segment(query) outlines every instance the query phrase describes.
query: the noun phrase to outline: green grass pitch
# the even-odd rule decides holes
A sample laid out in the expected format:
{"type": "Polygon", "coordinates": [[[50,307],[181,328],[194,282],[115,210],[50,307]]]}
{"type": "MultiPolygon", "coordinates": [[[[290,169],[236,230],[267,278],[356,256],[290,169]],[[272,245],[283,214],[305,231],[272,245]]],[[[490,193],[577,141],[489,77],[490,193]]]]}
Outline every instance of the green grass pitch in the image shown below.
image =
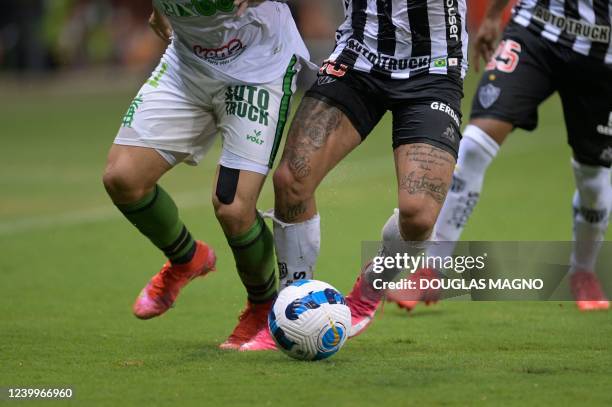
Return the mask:
{"type": "MultiPolygon", "coordinates": [[[[326,362],[306,363],[293,361],[279,353],[240,354],[216,349],[230,331],[244,302],[244,295],[210,203],[212,171],[219,153],[218,145],[199,168],[180,166],[162,182],[178,201],[184,219],[196,236],[215,245],[219,255],[218,272],[187,287],[173,310],[161,318],[145,322],[136,320],[129,309],[137,293],[163,262],[162,256],[120,216],[104,193],[100,180],[106,153],[137,86],[119,91],[107,90],[51,93],[43,91],[0,93],[0,387],[72,386],[75,390],[74,404],[99,405],[169,405],[230,406],[279,405],[306,406],[322,403],[343,406],[378,405],[612,405],[612,313],[579,314],[572,303],[446,302],[430,308],[419,307],[410,317],[389,304],[367,333],[349,342],[339,354],[326,362]]],[[[540,126],[535,134],[515,133],[489,171],[482,200],[463,236],[465,240],[570,240],[573,182],[560,105],[556,96],[541,107],[540,126]]],[[[332,173],[317,192],[322,219],[322,249],[317,276],[347,293],[360,267],[360,241],[378,239],[380,228],[394,207],[396,197],[390,135],[390,120],[387,116],[367,141],[332,173]]],[[[267,183],[259,207],[272,207],[271,186],[267,183]]],[[[474,76],[466,84],[465,116],[475,85],[474,76]]]]}

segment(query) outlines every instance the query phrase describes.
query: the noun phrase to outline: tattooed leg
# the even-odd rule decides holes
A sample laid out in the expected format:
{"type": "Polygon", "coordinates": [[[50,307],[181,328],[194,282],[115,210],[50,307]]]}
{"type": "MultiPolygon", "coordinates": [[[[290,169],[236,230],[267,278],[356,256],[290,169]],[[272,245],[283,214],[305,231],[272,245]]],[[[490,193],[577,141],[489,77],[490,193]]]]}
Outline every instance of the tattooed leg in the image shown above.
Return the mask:
{"type": "Polygon", "coordinates": [[[350,122],[341,111],[319,100],[307,97],[302,101],[291,127],[281,161],[274,175],[275,199],[274,239],[279,268],[281,289],[300,279],[312,279],[320,248],[320,219],[317,213],[314,195],[314,191],[324,177],[335,165],[361,142],[361,138],[350,122]]]}
{"type": "Polygon", "coordinates": [[[451,154],[439,148],[426,144],[419,143],[400,146],[394,151],[398,184],[398,195],[400,215],[400,226],[402,235],[405,240],[416,241],[426,240],[430,237],[437,218],[451,183],[453,170],[456,162],[451,154]]]}
{"type": "Polygon", "coordinates": [[[361,138],[349,120],[340,110],[317,99],[306,97],[302,102],[291,125],[281,161],[274,175],[275,199],[275,214],[278,219],[288,223],[298,223],[312,218],[316,213],[316,206],[314,196],[315,190],[326,175],[332,169],[361,142],[361,138]]]}

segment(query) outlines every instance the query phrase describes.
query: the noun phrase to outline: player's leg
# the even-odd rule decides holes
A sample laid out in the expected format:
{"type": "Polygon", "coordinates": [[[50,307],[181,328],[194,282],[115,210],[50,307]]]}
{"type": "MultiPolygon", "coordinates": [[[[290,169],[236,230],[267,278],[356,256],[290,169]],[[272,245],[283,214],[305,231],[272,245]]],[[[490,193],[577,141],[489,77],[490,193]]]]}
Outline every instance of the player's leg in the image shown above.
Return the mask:
{"type": "MultiPolygon", "coordinates": [[[[315,84],[302,100],[291,126],[281,161],[274,175],[275,201],[274,228],[274,239],[281,280],[281,289],[297,280],[312,278],[315,264],[319,253],[320,239],[319,219],[314,194],[316,189],[325,176],[330,171],[363,140],[381,118],[385,109],[373,96],[359,91],[359,83],[355,83],[349,74],[342,73],[341,77],[320,76],[327,79],[315,84]]],[[[268,330],[263,328],[251,341],[242,346],[241,350],[266,350],[274,346],[268,330]]]]}
{"type": "Polygon", "coordinates": [[[560,90],[568,133],[568,138],[574,154],[572,165],[576,187],[572,203],[574,208],[573,225],[574,243],[570,262],[571,287],[579,309],[585,311],[603,309],[608,309],[610,305],[595,274],[596,262],[608,227],[612,201],[611,169],[612,159],[612,102],[609,96],[612,92],[612,71],[603,64],[598,64],[586,58],[576,57],[578,61],[567,67],[569,71],[575,70],[574,80],[571,84],[564,81],[560,90]],[[585,72],[589,79],[581,81],[577,78],[585,78],[585,72]]]}
{"type": "MultiPolygon", "coordinates": [[[[545,41],[533,35],[523,28],[511,23],[505,31],[497,51],[487,65],[472,103],[471,121],[464,130],[451,186],[437,220],[434,230],[434,239],[436,243],[428,246],[427,255],[445,257],[453,254],[455,246],[480,198],[487,169],[496,156],[501,145],[514,127],[532,130],[537,126],[537,106],[554,91],[551,78],[550,53],[545,41]]],[[[413,293],[399,292],[389,292],[387,298],[396,301],[399,306],[410,311],[418,302],[413,293]]],[[[432,270],[421,270],[426,278],[432,278],[437,273],[432,270]]]]}
{"type": "Polygon", "coordinates": [[[284,76],[270,83],[258,85],[235,85],[227,87],[218,92],[213,101],[224,141],[223,150],[213,192],[213,201],[216,215],[223,229],[233,253],[238,274],[247,292],[248,300],[239,322],[225,342],[220,345],[221,349],[237,349],[267,325],[267,315],[278,289],[278,281],[274,266],[274,247],[272,233],[256,209],[257,200],[266,177],[275,160],[290,109],[290,103],[296,86],[295,81],[300,63],[294,58],[290,62],[284,76]]]}
{"type": "MultiPolygon", "coordinates": [[[[432,78],[430,86],[433,92],[438,95],[438,99],[430,102],[402,105],[394,110],[394,152],[398,185],[398,211],[392,215],[383,231],[384,245],[388,246],[395,242],[408,241],[409,245],[404,244],[400,249],[410,255],[417,255],[429,248],[428,242],[433,240],[434,226],[451,185],[453,170],[456,166],[460,138],[460,104],[462,93],[460,85],[447,78],[432,78]]],[[[401,306],[420,300],[430,303],[437,300],[437,293],[419,289],[413,290],[387,291],[387,297],[401,306]]],[[[423,269],[415,271],[409,278],[418,280],[436,278],[434,270],[423,269]]]]}
{"type": "MultiPolygon", "coordinates": [[[[274,175],[275,198],[274,225],[274,241],[281,279],[280,286],[281,290],[295,281],[312,278],[320,246],[320,219],[316,209],[314,194],[316,188],[328,172],[345,156],[361,143],[361,138],[350,122],[340,110],[322,101],[306,96],[300,106],[291,127],[281,162],[274,175]]],[[[242,346],[241,351],[255,351],[275,349],[275,345],[266,326],[253,339],[242,346]]]]}
{"type": "Polygon", "coordinates": [[[400,145],[395,149],[394,154],[398,184],[399,226],[400,238],[407,241],[424,242],[431,238],[436,219],[443,204],[452,179],[452,174],[455,163],[455,157],[450,153],[436,146],[422,143],[400,145]]]}
{"type": "Polygon", "coordinates": [[[202,137],[201,131],[209,127],[212,117],[190,103],[187,97],[179,97],[185,94],[173,70],[163,58],[153,75],[156,81],[148,80],[130,106],[110,152],[103,180],[106,189],[121,213],[169,259],[159,273],[155,275],[143,290],[134,305],[133,311],[138,318],[147,319],[160,315],[172,306],[181,288],[195,277],[204,275],[214,267],[215,258],[212,249],[202,242],[196,242],[180,218],[176,204],[168,193],[157,183],[161,176],[182,160],[195,160],[203,153],[204,145],[199,142],[202,137]]]}
{"type": "Polygon", "coordinates": [[[248,302],[255,304],[267,303],[275,298],[277,291],[277,280],[274,266],[272,234],[257,210],[256,203],[266,176],[256,172],[231,168],[220,165],[217,172],[212,200],[216,216],[223,230],[233,254],[239,276],[247,292],[248,302]]]}
{"type": "Polygon", "coordinates": [[[442,209],[435,229],[435,241],[449,242],[437,246],[438,255],[446,256],[452,254],[455,242],[459,240],[467,222],[479,200],[482,190],[487,169],[494,159],[501,145],[512,130],[512,124],[503,120],[487,118],[473,118],[464,130],[457,161],[453,176],[453,181],[442,209]]]}
{"type": "Polygon", "coordinates": [[[161,156],[157,150],[150,148],[114,144],[110,150],[107,164],[103,177],[103,183],[110,197],[121,213],[171,261],[176,264],[184,264],[190,260],[195,250],[195,242],[178,215],[178,209],[170,196],[157,182],[172,166],[161,156]],[[186,234],[184,239],[178,239],[182,234],[186,234]]]}
{"type": "Polygon", "coordinates": [[[610,167],[595,165],[584,164],[574,159],[572,164],[576,186],[576,191],[573,198],[573,243],[570,267],[572,291],[579,309],[585,311],[610,308],[610,304],[603,291],[595,274],[595,268],[598,256],[608,227],[612,197],[611,174],[610,167]]]}
{"type": "Polygon", "coordinates": [[[205,243],[196,241],[180,218],[177,207],[173,199],[157,182],[172,166],[157,150],[151,148],[113,144],[109,153],[108,161],[103,177],[103,183],[114,204],[125,217],[167,257],[168,261],[162,270],[141,293],[133,308],[134,313],[138,318],[147,319],[160,315],[168,309],[176,298],[181,287],[194,277],[206,274],[214,265],[214,252],[205,243]]]}
{"type": "Polygon", "coordinates": [[[296,114],[291,126],[280,164],[274,174],[275,206],[274,239],[281,277],[281,289],[297,280],[311,278],[319,252],[320,240],[320,222],[315,201],[315,190],[326,175],[347,155],[365,139],[386,111],[385,102],[381,101],[367,86],[367,76],[354,72],[346,72],[342,66],[337,69],[330,65],[324,65],[318,80],[307,93],[296,114]]]}
{"type": "Polygon", "coordinates": [[[277,257],[281,274],[281,287],[285,287],[297,280],[312,278],[320,246],[320,219],[317,211],[314,193],[317,187],[329,171],[333,168],[351,151],[360,144],[362,139],[349,120],[341,110],[325,101],[306,96],[300,106],[291,127],[280,164],[274,174],[275,208],[274,234],[277,257]]]}
{"type": "Polygon", "coordinates": [[[537,106],[555,90],[552,83],[551,53],[546,41],[533,35],[524,28],[511,23],[505,31],[497,51],[487,65],[476,93],[473,98],[470,123],[464,130],[456,167],[453,176],[453,182],[435,227],[435,240],[445,242],[432,247],[433,255],[450,256],[481,196],[486,171],[498,152],[500,146],[512,130],[517,127],[532,131],[537,125],[537,106]]]}
{"type": "MultiPolygon", "coordinates": [[[[272,233],[257,210],[256,203],[266,177],[265,174],[247,170],[227,167],[221,164],[217,171],[213,195],[213,202],[216,216],[223,230],[234,257],[237,272],[247,292],[247,305],[240,317],[240,321],[228,338],[220,345],[220,349],[236,349],[249,340],[260,330],[266,326],[268,312],[277,294],[278,280],[274,265],[273,240],[272,233]]],[[[268,169],[264,164],[263,168],[266,173],[268,169]]]]}
{"type": "MultiPolygon", "coordinates": [[[[399,255],[417,256],[425,250],[428,242],[431,238],[436,220],[450,186],[460,140],[460,102],[462,94],[461,85],[444,77],[424,78],[423,83],[429,92],[437,95],[441,99],[427,101],[419,100],[415,101],[407,100],[396,104],[393,108],[393,141],[398,189],[398,206],[383,228],[380,255],[392,257],[399,255]]],[[[347,303],[351,305],[353,327],[349,336],[355,336],[364,331],[371,321],[385,291],[372,286],[374,279],[393,281],[400,271],[393,268],[385,270],[383,275],[374,273],[372,265],[367,265],[363,271],[360,278],[347,298],[347,303]]],[[[415,296],[413,291],[404,293],[394,301],[407,301],[404,295],[415,296]]],[[[428,300],[418,289],[417,295],[428,300]]]]}
{"type": "MultiPolygon", "coordinates": [[[[503,120],[492,118],[473,118],[463,132],[463,137],[460,144],[456,165],[454,169],[451,185],[437,220],[432,239],[437,243],[427,245],[427,255],[432,256],[438,256],[442,258],[452,255],[456,245],[471,215],[479,200],[482,190],[487,169],[497,154],[500,147],[513,128],[512,124],[503,120]]],[[[405,290],[389,290],[386,294],[388,299],[409,312],[422,301],[427,305],[437,302],[439,295],[438,291],[431,290],[410,292],[405,290]]],[[[418,280],[438,278],[440,271],[426,268],[417,270],[410,278],[418,284],[418,280]]]]}

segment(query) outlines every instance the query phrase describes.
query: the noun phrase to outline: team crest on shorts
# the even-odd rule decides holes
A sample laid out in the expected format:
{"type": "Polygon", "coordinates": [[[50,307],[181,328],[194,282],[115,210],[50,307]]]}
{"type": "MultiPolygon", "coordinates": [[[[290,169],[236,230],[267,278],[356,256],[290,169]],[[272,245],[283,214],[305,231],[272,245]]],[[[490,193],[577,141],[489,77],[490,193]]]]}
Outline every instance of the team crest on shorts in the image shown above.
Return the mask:
{"type": "Polygon", "coordinates": [[[481,105],[486,109],[490,108],[496,101],[499,97],[501,93],[501,89],[491,84],[488,84],[482,87],[481,87],[478,94],[481,105]]]}

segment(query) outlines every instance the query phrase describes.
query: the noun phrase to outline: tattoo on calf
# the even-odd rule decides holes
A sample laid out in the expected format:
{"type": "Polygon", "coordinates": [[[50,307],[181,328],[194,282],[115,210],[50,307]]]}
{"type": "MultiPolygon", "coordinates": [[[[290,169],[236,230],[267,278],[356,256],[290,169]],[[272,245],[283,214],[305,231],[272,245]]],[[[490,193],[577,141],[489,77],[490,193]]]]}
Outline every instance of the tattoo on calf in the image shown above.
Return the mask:
{"type": "Polygon", "coordinates": [[[307,208],[305,202],[300,202],[300,203],[288,206],[288,207],[281,209],[277,216],[284,221],[289,223],[293,222],[300,216],[306,212],[307,208]]]}
{"type": "Polygon", "coordinates": [[[330,106],[321,101],[311,98],[305,98],[299,108],[290,130],[283,159],[287,159],[291,171],[296,178],[300,179],[308,177],[312,171],[310,158],[312,154],[324,146],[330,134],[340,126],[342,115],[341,110],[330,106]]]}

